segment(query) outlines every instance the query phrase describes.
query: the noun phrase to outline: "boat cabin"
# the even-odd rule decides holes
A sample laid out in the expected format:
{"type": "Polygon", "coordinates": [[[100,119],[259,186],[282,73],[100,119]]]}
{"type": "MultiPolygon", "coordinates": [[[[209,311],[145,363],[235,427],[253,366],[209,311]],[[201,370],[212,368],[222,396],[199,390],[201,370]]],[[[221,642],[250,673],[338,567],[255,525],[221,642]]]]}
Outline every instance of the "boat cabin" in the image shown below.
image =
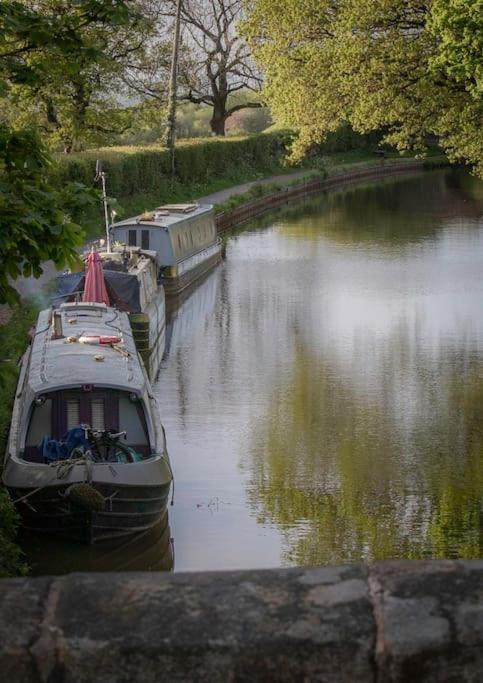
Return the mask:
{"type": "Polygon", "coordinates": [[[120,242],[129,247],[139,247],[143,250],[148,250],[156,252],[156,258],[160,267],[173,266],[215,244],[217,240],[213,206],[209,205],[203,206],[196,204],[174,204],[161,206],[150,212],[145,213],[139,216],[116,223],[112,227],[112,236],[114,243],[120,242]]]}

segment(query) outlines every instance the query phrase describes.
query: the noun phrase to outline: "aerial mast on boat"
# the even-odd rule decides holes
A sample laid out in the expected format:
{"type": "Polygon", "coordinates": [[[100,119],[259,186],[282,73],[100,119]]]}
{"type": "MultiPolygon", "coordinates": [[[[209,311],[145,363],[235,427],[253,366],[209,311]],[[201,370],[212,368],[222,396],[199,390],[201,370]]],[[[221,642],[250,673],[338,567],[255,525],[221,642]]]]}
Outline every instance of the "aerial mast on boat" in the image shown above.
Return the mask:
{"type": "Polygon", "coordinates": [[[106,248],[108,253],[112,252],[111,251],[110,228],[108,202],[106,190],[106,175],[102,168],[102,161],[97,159],[96,164],[96,174],[94,180],[96,182],[101,182],[102,190],[102,198],[104,210],[105,227],[106,237],[106,248]]]}

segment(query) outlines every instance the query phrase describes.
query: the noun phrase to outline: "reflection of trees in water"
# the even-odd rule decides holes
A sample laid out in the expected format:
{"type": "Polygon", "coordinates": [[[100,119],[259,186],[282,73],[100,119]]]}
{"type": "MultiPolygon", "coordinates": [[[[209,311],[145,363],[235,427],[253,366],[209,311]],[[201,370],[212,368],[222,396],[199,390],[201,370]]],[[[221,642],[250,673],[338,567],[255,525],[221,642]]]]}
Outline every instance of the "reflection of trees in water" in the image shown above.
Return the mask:
{"type": "MultiPolygon", "coordinates": [[[[460,170],[439,170],[406,177],[388,177],[325,193],[317,198],[282,209],[278,214],[278,219],[281,224],[280,233],[287,238],[317,240],[324,236],[337,243],[344,244],[359,243],[367,241],[384,243],[389,247],[421,242],[435,236],[444,221],[451,220],[452,216],[473,218],[477,219],[482,215],[483,183],[460,170]]],[[[262,227],[273,224],[273,213],[251,223],[250,227],[262,227]]]]}
{"type": "Polygon", "coordinates": [[[262,418],[251,447],[249,495],[261,521],[275,523],[282,528],[287,544],[286,561],[301,564],[311,564],[397,557],[480,557],[483,550],[481,500],[483,489],[483,438],[481,364],[468,353],[455,364],[443,354],[432,371],[433,379],[421,371],[415,393],[425,395],[424,385],[437,379],[434,403],[406,424],[401,424],[393,397],[398,393],[396,372],[391,379],[393,387],[381,387],[380,397],[364,393],[341,380],[337,362],[316,360],[298,341],[291,377],[275,389],[268,414],[262,418]]]}

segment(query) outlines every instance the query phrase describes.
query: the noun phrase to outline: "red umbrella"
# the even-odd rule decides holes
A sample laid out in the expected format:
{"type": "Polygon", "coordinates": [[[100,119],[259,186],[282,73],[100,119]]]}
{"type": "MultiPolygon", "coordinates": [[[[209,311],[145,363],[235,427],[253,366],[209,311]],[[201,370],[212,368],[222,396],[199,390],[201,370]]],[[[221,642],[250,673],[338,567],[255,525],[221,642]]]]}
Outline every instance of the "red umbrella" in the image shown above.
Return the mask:
{"type": "Polygon", "coordinates": [[[87,258],[87,268],[83,298],[83,302],[93,302],[109,304],[109,299],[104,280],[102,264],[101,258],[96,251],[92,251],[87,258]]]}

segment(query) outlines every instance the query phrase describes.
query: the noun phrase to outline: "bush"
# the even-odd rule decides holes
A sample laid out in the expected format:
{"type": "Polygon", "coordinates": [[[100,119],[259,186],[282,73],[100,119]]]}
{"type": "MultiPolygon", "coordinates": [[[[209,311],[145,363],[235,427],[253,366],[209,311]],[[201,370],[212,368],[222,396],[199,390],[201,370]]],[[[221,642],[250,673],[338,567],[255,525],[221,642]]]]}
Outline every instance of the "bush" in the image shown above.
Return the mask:
{"type": "Polygon", "coordinates": [[[23,559],[23,553],[15,541],[19,519],[13,504],[5,490],[0,490],[0,578],[4,578],[14,576],[25,575],[28,569],[23,559]]]}
{"type": "MultiPolygon", "coordinates": [[[[4,325],[0,327],[0,347],[2,351],[2,360],[0,367],[0,459],[3,459],[11,417],[14,396],[19,370],[18,360],[27,347],[28,331],[35,321],[37,310],[33,305],[25,303],[15,307],[11,319],[4,325]]],[[[16,545],[15,540],[18,523],[18,515],[5,490],[0,489],[0,577],[20,575],[25,574],[27,570],[20,548],[16,545]]]]}
{"type": "Polygon", "coordinates": [[[383,135],[382,131],[373,131],[366,134],[362,134],[355,132],[349,124],[344,124],[336,131],[328,134],[325,142],[320,147],[321,152],[327,154],[341,152],[345,152],[353,150],[373,150],[380,146],[383,135]]]}

